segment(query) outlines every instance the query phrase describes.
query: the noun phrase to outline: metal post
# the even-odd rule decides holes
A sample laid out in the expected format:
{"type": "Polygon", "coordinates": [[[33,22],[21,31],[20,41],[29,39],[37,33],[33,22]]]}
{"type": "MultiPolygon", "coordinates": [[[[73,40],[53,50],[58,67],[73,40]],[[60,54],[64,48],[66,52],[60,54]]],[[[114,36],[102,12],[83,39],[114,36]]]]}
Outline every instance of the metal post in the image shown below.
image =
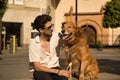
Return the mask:
{"type": "Polygon", "coordinates": [[[75,22],[77,26],[78,17],[77,19],[77,10],[78,6],[77,8],[78,3],[77,5],[78,1],[79,0],[76,0],[75,5],[75,22]]]}
{"type": "Polygon", "coordinates": [[[7,28],[3,27],[4,30],[3,35],[3,50],[5,50],[6,46],[6,29],[7,28]]]}

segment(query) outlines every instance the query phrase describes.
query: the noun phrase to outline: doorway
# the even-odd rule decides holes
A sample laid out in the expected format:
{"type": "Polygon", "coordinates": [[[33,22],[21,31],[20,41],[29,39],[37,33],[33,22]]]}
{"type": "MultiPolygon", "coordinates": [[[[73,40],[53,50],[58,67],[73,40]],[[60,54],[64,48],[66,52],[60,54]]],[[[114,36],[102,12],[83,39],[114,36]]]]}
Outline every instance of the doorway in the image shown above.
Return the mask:
{"type": "Polygon", "coordinates": [[[85,30],[83,32],[86,38],[87,38],[87,42],[90,48],[91,47],[95,47],[96,43],[96,31],[93,26],[89,25],[85,25],[81,27],[85,30]]]}
{"type": "Polygon", "coordinates": [[[13,35],[17,36],[16,37],[16,42],[17,40],[16,44],[18,48],[19,47],[21,46],[21,36],[20,38],[21,32],[21,28],[23,23],[13,22],[2,22],[2,26],[6,28],[6,41],[5,39],[6,47],[8,43],[9,45],[10,37],[13,35]]]}

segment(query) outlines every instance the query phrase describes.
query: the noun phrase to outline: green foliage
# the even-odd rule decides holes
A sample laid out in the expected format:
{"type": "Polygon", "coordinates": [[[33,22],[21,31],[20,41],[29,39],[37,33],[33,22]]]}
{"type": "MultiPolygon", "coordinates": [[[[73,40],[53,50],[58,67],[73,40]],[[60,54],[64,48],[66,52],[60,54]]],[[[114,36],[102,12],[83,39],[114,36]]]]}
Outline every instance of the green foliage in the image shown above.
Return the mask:
{"type": "Polygon", "coordinates": [[[105,9],[103,10],[105,10],[103,22],[103,26],[106,28],[111,27],[111,28],[120,27],[120,0],[111,0],[111,1],[106,3],[105,5],[105,9]]]}
{"type": "Polygon", "coordinates": [[[0,0],[0,20],[1,20],[3,15],[7,8],[7,6],[8,0],[0,0]]]}
{"type": "Polygon", "coordinates": [[[2,31],[2,21],[1,21],[4,14],[7,8],[7,4],[8,0],[0,0],[0,53],[1,55],[2,45],[1,47],[2,41],[1,35],[2,31]]]}
{"type": "Polygon", "coordinates": [[[101,42],[99,39],[96,43],[97,48],[102,48],[103,46],[102,42],[101,42]]]}

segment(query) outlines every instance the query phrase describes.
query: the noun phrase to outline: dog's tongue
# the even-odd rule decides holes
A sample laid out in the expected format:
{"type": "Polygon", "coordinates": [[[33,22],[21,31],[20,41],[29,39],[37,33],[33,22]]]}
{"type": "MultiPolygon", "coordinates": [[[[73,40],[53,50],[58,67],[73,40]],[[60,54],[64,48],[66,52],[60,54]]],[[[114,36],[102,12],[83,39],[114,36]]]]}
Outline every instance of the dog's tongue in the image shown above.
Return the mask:
{"type": "Polygon", "coordinates": [[[67,36],[63,36],[62,39],[64,40],[69,36],[65,35],[67,36]]]}

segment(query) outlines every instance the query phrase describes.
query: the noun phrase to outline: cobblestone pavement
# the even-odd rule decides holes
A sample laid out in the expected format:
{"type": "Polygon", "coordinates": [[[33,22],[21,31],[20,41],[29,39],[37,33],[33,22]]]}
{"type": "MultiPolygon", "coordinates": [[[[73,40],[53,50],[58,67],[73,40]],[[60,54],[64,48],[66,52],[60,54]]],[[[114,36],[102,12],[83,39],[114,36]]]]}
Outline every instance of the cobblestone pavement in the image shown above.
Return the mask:
{"type": "MultiPolygon", "coordinates": [[[[33,80],[32,77],[32,73],[29,72],[28,50],[26,49],[18,48],[16,54],[10,54],[10,53],[6,51],[4,54],[0,54],[0,80],[33,80]]],[[[100,71],[99,77],[100,78],[96,80],[120,80],[120,48],[107,48],[102,50],[104,51],[98,51],[95,49],[91,48],[90,50],[94,58],[95,57],[97,59],[100,71]]],[[[62,67],[63,65],[63,68],[65,68],[64,61],[65,63],[65,59],[64,54],[61,54],[60,59],[60,63],[62,67]]]]}

